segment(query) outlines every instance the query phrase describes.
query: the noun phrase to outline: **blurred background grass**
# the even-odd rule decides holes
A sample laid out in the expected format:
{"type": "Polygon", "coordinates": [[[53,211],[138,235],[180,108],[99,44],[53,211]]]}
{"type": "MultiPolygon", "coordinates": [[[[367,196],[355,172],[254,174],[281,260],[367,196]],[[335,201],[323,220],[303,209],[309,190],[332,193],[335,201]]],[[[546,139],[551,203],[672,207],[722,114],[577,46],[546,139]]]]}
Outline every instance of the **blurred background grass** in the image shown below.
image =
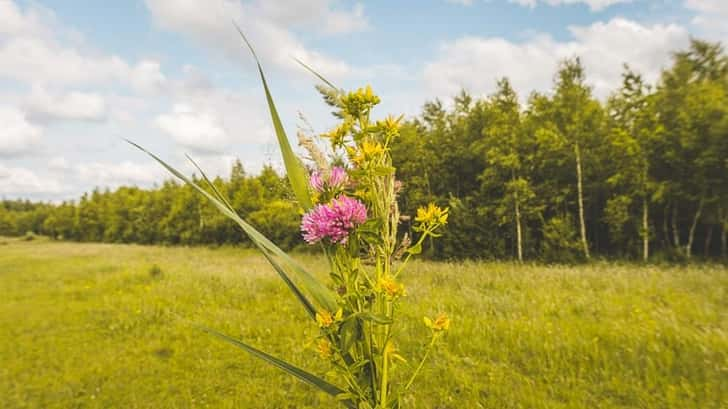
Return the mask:
{"type": "MultiPolygon", "coordinates": [[[[264,363],[191,327],[200,323],[222,331],[321,375],[327,372],[311,344],[318,331],[263,259],[250,250],[227,248],[218,249],[70,243],[0,238],[0,406],[4,408],[306,408],[335,407],[335,401],[264,363]]],[[[469,262],[457,263],[414,262],[404,278],[408,293],[398,330],[399,347],[413,366],[418,360],[427,332],[421,317],[445,310],[454,321],[443,348],[434,355],[404,405],[410,408],[728,408],[728,269],[715,265],[664,266],[600,263],[576,266],[548,266],[469,262]]],[[[323,260],[311,255],[300,255],[304,263],[322,272],[323,260]]],[[[398,367],[401,377],[412,368],[398,367]]]]}

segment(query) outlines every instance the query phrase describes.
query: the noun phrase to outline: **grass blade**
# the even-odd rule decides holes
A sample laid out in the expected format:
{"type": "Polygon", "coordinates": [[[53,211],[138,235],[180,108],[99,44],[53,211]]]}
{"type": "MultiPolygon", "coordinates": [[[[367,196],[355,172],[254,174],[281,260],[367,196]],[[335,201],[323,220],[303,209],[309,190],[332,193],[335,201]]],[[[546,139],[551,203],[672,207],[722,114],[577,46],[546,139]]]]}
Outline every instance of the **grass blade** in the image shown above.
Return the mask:
{"type": "Polygon", "coordinates": [[[335,90],[339,90],[339,88],[335,86],[335,85],[320,74],[308,65],[303,62],[299,59],[294,57],[294,60],[303,67],[331,88],[335,90]]]}
{"type": "Polygon", "coordinates": [[[236,212],[174,168],[155,155],[134,142],[128,140],[126,141],[151,157],[163,166],[173,175],[191,186],[213,203],[222,213],[237,223],[270,261],[269,256],[273,256],[280,257],[293,271],[301,281],[304,287],[320,306],[330,311],[335,311],[338,307],[333,292],[326,287],[317,280],[286,253],[239,216],[236,212]]]}
{"type": "MultiPolygon", "coordinates": [[[[242,349],[254,356],[263,360],[308,384],[316,387],[334,397],[345,393],[345,391],[338,387],[304,370],[294,366],[282,360],[257,349],[245,343],[214,330],[206,327],[200,327],[201,330],[218,338],[242,349]]],[[[351,401],[343,401],[342,403],[349,408],[356,408],[351,401]]]]}
{"type": "MultiPolygon", "coordinates": [[[[266,259],[273,267],[285,283],[304,307],[311,319],[315,320],[316,309],[313,305],[293,282],[288,276],[283,268],[264,247],[259,246],[259,249],[266,259]]],[[[232,205],[230,203],[211,181],[202,169],[189,155],[185,155],[190,162],[192,163],[215,194],[216,198],[221,202],[224,203],[231,212],[236,212],[232,205]]]]}
{"type": "Polygon", "coordinates": [[[267,102],[274,128],[282,154],[288,178],[294,192],[301,206],[306,210],[312,208],[312,203],[308,186],[308,175],[306,170],[298,158],[293,152],[277,111],[259,60],[252,46],[242,31],[237,24],[233,22],[237,30],[248,47],[256,62],[265,93],[267,102]]]}

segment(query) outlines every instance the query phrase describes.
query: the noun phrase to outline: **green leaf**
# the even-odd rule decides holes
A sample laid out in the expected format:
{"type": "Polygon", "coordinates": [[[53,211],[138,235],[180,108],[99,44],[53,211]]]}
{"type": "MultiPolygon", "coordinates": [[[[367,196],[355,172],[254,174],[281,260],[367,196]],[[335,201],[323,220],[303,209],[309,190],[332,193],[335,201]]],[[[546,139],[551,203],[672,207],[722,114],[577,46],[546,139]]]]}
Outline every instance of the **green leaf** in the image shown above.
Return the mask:
{"type": "MultiPolygon", "coordinates": [[[[265,361],[274,366],[279,368],[302,381],[318,388],[335,398],[347,392],[344,390],[304,370],[294,366],[280,359],[270,355],[251,346],[212,329],[205,327],[198,327],[203,331],[244,350],[252,355],[265,361]]],[[[356,407],[351,400],[345,400],[341,402],[348,408],[354,408],[356,407]]]]}
{"type": "Polygon", "coordinates": [[[335,86],[335,85],[320,74],[317,72],[312,68],[297,58],[294,58],[294,60],[319,79],[323,82],[329,87],[335,90],[338,90],[339,88],[335,86]]]}
{"type": "Polygon", "coordinates": [[[409,254],[416,255],[420,254],[422,251],[422,245],[421,243],[417,243],[417,244],[411,247],[406,250],[409,254]]]}
{"type": "MultiPolygon", "coordinates": [[[[322,307],[330,311],[335,311],[338,307],[333,292],[322,284],[311,275],[286,253],[259,232],[251,225],[245,221],[232,209],[158,157],[132,141],[127,140],[127,142],[144,152],[157,161],[171,173],[178,178],[191,186],[213,203],[222,213],[237,223],[251,239],[256,246],[276,268],[276,264],[282,269],[280,265],[271,261],[273,256],[280,257],[293,271],[301,281],[305,289],[316,301],[322,307]]],[[[291,280],[284,279],[287,283],[291,280]]],[[[283,278],[287,274],[282,274],[283,278]]]]}
{"type": "Polygon", "coordinates": [[[340,339],[339,345],[342,353],[346,354],[359,336],[360,332],[359,324],[356,319],[352,319],[344,322],[341,326],[339,331],[340,339]]]}
{"type": "Polygon", "coordinates": [[[239,26],[234,23],[237,30],[246,44],[255,60],[261,79],[274,128],[282,154],[288,178],[295,194],[301,206],[306,210],[312,208],[312,202],[308,185],[308,173],[300,161],[293,152],[277,111],[259,60],[252,46],[243,33],[239,26]]]}

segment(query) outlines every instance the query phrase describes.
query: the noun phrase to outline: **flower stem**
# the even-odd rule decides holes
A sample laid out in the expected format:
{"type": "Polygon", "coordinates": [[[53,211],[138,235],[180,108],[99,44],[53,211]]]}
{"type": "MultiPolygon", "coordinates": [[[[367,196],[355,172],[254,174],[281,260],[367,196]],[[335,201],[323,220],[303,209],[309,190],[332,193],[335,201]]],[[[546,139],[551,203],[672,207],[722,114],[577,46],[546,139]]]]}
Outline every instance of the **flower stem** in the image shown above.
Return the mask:
{"type": "Polygon", "coordinates": [[[429,355],[431,350],[433,349],[436,338],[436,335],[433,335],[432,339],[421,361],[413,374],[410,379],[405,386],[403,390],[408,390],[411,385],[422,368],[429,355]]]}
{"type": "Polygon", "coordinates": [[[380,405],[382,408],[386,407],[387,398],[388,382],[388,354],[387,347],[385,346],[382,353],[382,373],[381,390],[381,394],[380,405]]]}

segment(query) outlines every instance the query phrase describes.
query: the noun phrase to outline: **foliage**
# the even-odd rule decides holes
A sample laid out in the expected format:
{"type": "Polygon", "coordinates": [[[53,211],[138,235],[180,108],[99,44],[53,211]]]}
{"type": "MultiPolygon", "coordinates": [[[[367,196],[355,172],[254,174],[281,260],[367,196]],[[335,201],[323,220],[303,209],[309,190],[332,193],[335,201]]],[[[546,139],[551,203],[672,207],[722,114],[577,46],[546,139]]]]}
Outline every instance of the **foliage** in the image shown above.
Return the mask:
{"type": "MultiPolygon", "coordinates": [[[[553,260],[554,238],[548,239],[548,229],[568,222],[580,241],[580,249],[560,245],[568,259],[584,258],[585,248],[598,257],[657,260],[666,256],[682,259],[697,257],[728,260],[728,58],[720,45],[694,40],[688,49],[675,52],[672,64],[655,84],[649,84],[637,71],[625,66],[622,84],[606,101],[597,101],[591,93],[587,74],[577,59],[565,61],[556,74],[552,91],[532,94],[525,101],[517,96],[506,79],[498,80],[494,94],[481,99],[462,92],[449,104],[438,100],[426,102],[419,116],[401,122],[397,143],[390,147],[393,163],[403,184],[397,200],[404,219],[400,231],[413,236],[411,220],[419,207],[432,203],[453,208],[446,235],[439,241],[424,241],[423,256],[437,258],[519,259],[519,247],[524,260],[553,260]],[[582,173],[579,179],[576,160],[577,141],[582,173]],[[580,197],[582,202],[584,241],[581,237],[580,197]]],[[[76,201],[58,204],[0,201],[0,234],[19,236],[29,231],[68,240],[173,244],[253,244],[189,187],[167,181],[156,189],[120,188],[113,192],[95,190],[76,201]]],[[[276,241],[285,249],[302,244],[299,232],[292,228],[293,215],[284,217],[291,225],[277,226],[266,206],[277,201],[291,202],[297,195],[269,166],[260,176],[247,175],[238,162],[228,178],[213,181],[238,213],[248,218],[260,210],[252,224],[268,233],[281,232],[276,241]]],[[[336,89],[324,85],[330,101],[336,101],[336,89]]]]}

